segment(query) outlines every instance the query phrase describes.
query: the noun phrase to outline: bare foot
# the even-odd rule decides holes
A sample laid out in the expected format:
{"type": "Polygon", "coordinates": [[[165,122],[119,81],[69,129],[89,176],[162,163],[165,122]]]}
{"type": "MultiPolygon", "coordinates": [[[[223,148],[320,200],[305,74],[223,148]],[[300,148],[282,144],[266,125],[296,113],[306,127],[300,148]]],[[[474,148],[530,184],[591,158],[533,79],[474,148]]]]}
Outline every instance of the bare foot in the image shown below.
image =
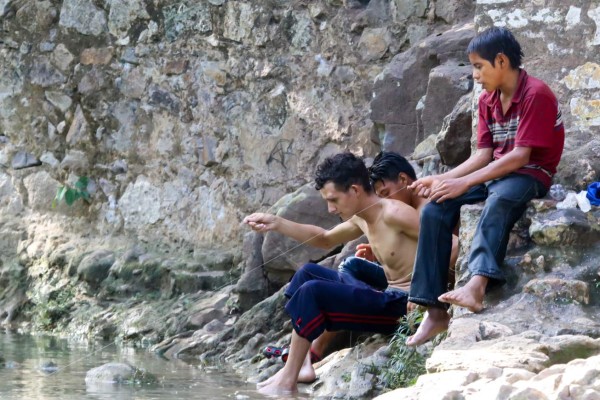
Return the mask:
{"type": "Polygon", "coordinates": [[[257,384],[258,392],[265,395],[283,395],[292,393],[297,392],[297,385],[294,379],[291,380],[289,376],[284,371],[285,367],[283,368],[269,379],[261,383],[257,384]]]}
{"type": "Polygon", "coordinates": [[[269,384],[276,379],[279,375],[283,374],[283,368],[282,368],[269,378],[261,382],[257,383],[257,388],[260,388],[269,384]]]}
{"type": "Polygon", "coordinates": [[[308,365],[304,363],[299,373],[297,382],[300,383],[311,383],[315,381],[316,379],[316,374],[312,364],[308,363],[308,365]]]}
{"type": "Polygon", "coordinates": [[[474,275],[465,286],[438,296],[439,301],[459,306],[466,308],[470,311],[476,313],[483,309],[483,301],[488,280],[488,278],[478,275],[474,275]]]}
{"type": "Polygon", "coordinates": [[[430,307],[427,312],[416,333],[408,338],[406,342],[406,346],[418,346],[423,344],[437,335],[447,330],[449,325],[450,317],[445,309],[430,307]]]}

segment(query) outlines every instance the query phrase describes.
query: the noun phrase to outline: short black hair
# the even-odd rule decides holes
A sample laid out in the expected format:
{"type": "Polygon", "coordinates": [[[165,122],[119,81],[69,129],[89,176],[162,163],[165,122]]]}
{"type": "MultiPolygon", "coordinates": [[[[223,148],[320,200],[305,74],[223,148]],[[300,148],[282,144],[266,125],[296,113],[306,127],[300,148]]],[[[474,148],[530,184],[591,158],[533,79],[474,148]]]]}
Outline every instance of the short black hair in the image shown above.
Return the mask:
{"type": "Polygon", "coordinates": [[[349,152],[343,152],[327,158],[317,166],[315,174],[315,188],[318,190],[322,189],[327,182],[333,182],[337,190],[347,192],[352,185],[361,185],[367,194],[372,192],[372,188],[369,179],[369,174],[366,166],[363,160],[357,157],[353,154],[349,152]]]}
{"type": "Polygon", "coordinates": [[[477,53],[482,58],[490,62],[494,67],[496,56],[501,53],[507,56],[513,69],[518,69],[522,64],[523,53],[520,44],[508,29],[501,27],[491,27],[480,33],[472,39],[467,48],[467,54],[477,53]]]}
{"type": "Polygon", "coordinates": [[[372,165],[369,169],[369,175],[371,183],[373,184],[378,181],[389,180],[387,181],[397,182],[399,173],[404,173],[409,176],[412,180],[416,180],[416,174],[412,166],[405,157],[395,152],[381,151],[375,158],[372,165]]]}

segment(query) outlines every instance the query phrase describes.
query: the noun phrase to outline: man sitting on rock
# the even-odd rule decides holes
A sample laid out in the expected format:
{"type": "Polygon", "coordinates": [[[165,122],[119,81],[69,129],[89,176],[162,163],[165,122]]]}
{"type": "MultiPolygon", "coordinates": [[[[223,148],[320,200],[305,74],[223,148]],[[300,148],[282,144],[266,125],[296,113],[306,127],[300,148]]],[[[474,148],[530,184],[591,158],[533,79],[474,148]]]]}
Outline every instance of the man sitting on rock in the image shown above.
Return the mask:
{"type": "Polygon", "coordinates": [[[562,154],[564,139],[564,130],[557,98],[545,83],[527,74],[520,66],[523,55],[519,43],[507,29],[494,27],[481,33],[472,40],[467,50],[473,69],[473,77],[486,91],[479,97],[479,117],[476,153],[456,168],[444,174],[422,178],[413,183],[410,188],[431,200],[423,209],[421,214],[418,247],[409,300],[429,308],[426,316],[416,333],[407,340],[407,345],[419,345],[448,328],[449,318],[446,308],[448,303],[464,307],[474,312],[482,311],[484,295],[488,286],[503,283],[505,279],[500,267],[505,256],[510,230],[524,211],[529,200],[546,194],[562,154]],[[461,206],[484,201],[485,205],[471,246],[468,264],[472,277],[464,287],[446,293],[447,267],[451,252],[451,231],[458,220],[461,206]]]}
{"type": "MultiPolygon", "coordinates": [[[[380,263],[389,285],[385,291],[378,290],[348,274],[344,274],[315,264],[305,264],[294,276],[285,293],[289,300],[285,308],[292,318],[293,330],[288,359],[284,367],[272,377],[258,385],[261,393],[274,394],[296,391],[298,381],[311,381],[315,379],[315,372],[307,356],[312,342],[326,331],[355,330],[391,334],[397,329],[399,320],[407,311],[407,297],[414,258],[419,225],[417,210],[406,202],[378,198],[374,192],[369,181],[369,173],[362,160],[349,153],[342,153],[326,159],[317,168],[315,180],[316,186],[327,203],[329,212],[338,215],[345,221],[329,230],[317,226],[296,223],[271,214],[255,213],[245,218],[244,222],[257,232],[276,231],[304,243],[324,248],[331,248],[359,237],[363,234],[367,236],[374,255],[380,263]]],[[[404,197],[411,198],[412,194],[407,191],[404,197]]]]}

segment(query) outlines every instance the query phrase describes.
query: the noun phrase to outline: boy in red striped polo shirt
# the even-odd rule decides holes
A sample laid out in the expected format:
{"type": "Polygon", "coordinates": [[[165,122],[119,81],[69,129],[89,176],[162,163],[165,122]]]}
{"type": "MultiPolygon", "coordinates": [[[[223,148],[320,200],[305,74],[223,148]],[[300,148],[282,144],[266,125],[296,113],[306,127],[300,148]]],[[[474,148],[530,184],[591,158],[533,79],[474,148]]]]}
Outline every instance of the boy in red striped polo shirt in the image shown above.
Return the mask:
{"type": "Polygon", "coordinates": [[[409,301],[426,306],[428,313],[416,333],[406,343],[413,346],[422,344],[437,334],[447,329],[450,318],[446,310],[448,304],[458,305],[478,313],[483,307],[484,294],[489,286],[503,283],[505,279],[501,267],[506,251],[510,230],[523,213],[529,200],[546,194],[561,157],[564,143],[564,129],[557,99],[548,86],[540,80],[530,76],[521,67],[522,52],[519,44],[510,31],[504,28],[493,27],[481,33],[472,40],[467,50],[473,69],[473,79],[485,89],[479,100],[479,117],[476,153],[456,168],[442,175],[423,177],[409,187],[430,200],[421,213],[419,241],[410,292],[409,301]],[[465,286],[446,293],[447,267],[450,256],[452,228],[457,224],[461,205],[477,203],[485,199],[485,205],[470,250],[469,267],[472,277],[465,286]]]}

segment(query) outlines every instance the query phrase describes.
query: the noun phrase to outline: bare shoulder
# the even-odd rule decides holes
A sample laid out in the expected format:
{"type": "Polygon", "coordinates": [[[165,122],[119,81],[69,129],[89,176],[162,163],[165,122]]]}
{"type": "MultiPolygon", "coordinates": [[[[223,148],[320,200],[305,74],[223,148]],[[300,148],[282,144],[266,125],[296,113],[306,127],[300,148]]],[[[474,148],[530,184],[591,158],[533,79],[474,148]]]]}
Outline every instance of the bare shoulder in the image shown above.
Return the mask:
{"type": "Polygon", "coordinates": [[[388,199],[382,199],[383,208],[385,217],[394,217],[403,216],[411,217],[418,214],[417,210],[411,206],[403,202],[398,200],[388,199]]]}
{"type": "Polygon", "coordinates": [[[366,230],[364,228],[366,224],[366,222],[361,218],[356,215],[354,215],[349,219],[342,224],[347,224],[349,228],[351,227],[355,229],[358,229],[362,231],[366,230]]]}

